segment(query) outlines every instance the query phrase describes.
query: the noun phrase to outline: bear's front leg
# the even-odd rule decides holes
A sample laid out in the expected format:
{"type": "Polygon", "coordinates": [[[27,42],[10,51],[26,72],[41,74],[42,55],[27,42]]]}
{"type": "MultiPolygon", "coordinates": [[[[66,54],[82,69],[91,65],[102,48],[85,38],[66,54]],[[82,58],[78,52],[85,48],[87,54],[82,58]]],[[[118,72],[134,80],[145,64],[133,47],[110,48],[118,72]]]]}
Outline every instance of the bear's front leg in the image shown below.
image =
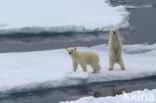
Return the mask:
{"type": "Polygon", "coordinates": [[[73,61],[73,72],[76,72],[78,64],[78,63],[73,61]]]}
{"type": "Polygon", "coordinates": [[[86,63],[85,65],[82,61],[80,64],[84,72],[87,72],[87,68],[86,63]]]}

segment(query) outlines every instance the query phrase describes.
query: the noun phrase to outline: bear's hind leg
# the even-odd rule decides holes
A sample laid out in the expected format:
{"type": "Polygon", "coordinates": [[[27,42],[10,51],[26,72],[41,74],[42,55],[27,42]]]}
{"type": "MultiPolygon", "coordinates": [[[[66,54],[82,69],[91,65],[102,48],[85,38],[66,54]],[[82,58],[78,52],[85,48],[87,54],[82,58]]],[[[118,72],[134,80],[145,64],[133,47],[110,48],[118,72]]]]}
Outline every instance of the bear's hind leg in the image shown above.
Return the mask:
{"type": "Polygon", "coordinates": [[[109,70],[108,68],[109,71],[113,70],[115,62],[114,64],[114,62],[110,60],[109,63],[109,70]]]}
{"type": "Polygon", "coordinates": [[[121,69],[121,70],[125,70],[125,66],[123,62],[123,60],[120,60],[118,64],[120,65],[121,69]]]}
{"type": "Polygon", "coordinates": [[[93,75],[94,73],[98,73],[99,72],[101,68],[99,64],[94,64],[92,65],[91,65],[93,69],[93,73],[92,71],[93,75]]]}

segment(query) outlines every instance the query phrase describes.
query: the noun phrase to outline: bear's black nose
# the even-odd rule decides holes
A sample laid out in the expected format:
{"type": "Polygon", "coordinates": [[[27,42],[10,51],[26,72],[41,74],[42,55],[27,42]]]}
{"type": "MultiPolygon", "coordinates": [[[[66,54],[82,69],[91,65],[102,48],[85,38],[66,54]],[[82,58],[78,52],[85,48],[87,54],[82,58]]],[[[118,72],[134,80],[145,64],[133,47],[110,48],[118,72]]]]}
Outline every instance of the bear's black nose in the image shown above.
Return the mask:
{"type": "Polygon", "coordinates": [[[114,36],[116,33],[117,32],[113,32],[114,36]]]}
{"type": "Polygon", "coordinates": [[[71,52],[68,53],[71,54],[71,52]]]}

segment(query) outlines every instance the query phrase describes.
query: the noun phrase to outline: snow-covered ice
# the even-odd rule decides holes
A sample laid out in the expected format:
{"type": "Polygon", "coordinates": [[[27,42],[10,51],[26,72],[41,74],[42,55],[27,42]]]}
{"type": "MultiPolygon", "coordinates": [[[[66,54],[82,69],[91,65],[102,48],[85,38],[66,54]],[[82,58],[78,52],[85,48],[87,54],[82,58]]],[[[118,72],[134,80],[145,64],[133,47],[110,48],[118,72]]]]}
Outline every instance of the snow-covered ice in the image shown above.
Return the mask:
{"type": "Polygon", "coordinates": [[[147,5],[136,5],[138,6],[132,5],[123,5],[127,8],[133,9],[138,8],[150,8],[154,6],[150,4],[145,4],[147,5]]]}
{"type": "Polygon", "coordinates": [[[32,32],[49,31],[54,32],[75,31],[82,31],[80,32],[87,31],[102,30],[107,30],[113,27],[124,28],[125,28],[129,25],[128,20],[128,14],[129,14],[126,10],[124,6],[119,6],[113,7],[110,5],[108,0],[64,0],[66,1],[60,0],[0,0],[0,16],[1,14],[0,23],[0,32],[2,33],[15,32],[21,32],[19,31],[28,32],[32,32]]]}
{"type": "Polygon", "coordinates": [[[85,73],[83,73],[81,68],[79,67],[78,66],[78,71],[74,73],[72,71],[72,63],[71,59],[67,53],[65,49],[52,50],[44,51],[40,51],[12,53],[0,53],[0,93],[5,92],[21,91],[26,90],[42,88],[46,88],[61,87],[73,85],[85,84],[93,82],[104,82],[116,80],[124,80],[138,78],[146,77],[156,75],[156,44],[150,45],[145,44],[129,45],[124,45],[123,48],[123,56],[125,63],[126,67],[126,71],[121,71],[118,65],[115,66],[115,70],[113,71],[108,71],[108,64],[107,45],[103,44],[104,45],[100,45],[88,48],[83,47],[79,47],[78,50],[90,50],[96,52],[100,57],[100,63],[102,67],[102,71],[98,74],[91,74],[90,72],[92,71],[91,67],[88,67],[89,72],[85,73]]]}
{"type": "Polygon", "coordinates": [[[118,95],[114,97],[110,96],[97,98],[91,97],[84,97],[78,100],[73,101],[59,102],[62,103],[156,103],[156,89],[150,90],[144,89],[146,90],[140,91],[140,90],[132,92],[133,93],[128,93],[120,95],[118,95]]]}

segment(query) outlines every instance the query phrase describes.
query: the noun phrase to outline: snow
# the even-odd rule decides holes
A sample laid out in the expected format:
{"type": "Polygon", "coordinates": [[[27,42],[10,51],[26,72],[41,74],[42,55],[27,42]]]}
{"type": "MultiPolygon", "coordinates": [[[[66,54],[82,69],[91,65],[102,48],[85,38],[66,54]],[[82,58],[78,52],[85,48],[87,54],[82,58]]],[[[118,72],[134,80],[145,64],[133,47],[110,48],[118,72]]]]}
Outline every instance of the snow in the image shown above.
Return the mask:
{"type": "Polygon", "coordinates": [[[1,14],[0,23],[0,32],[2,33],[15,32],[38,32],[45,31],[56,32],[73,31],[77,32],[78,31],[89,31],[100,30],[104,31],[109,29],[113,27],[124,28],[128,27],[129,23],[128,22],[128,14],[129,14],[126,10],[124,6],[119,6],[113,7],[110,5],[108,0],[64,0],[66,1],[58,0],[0,0],[0,16],[1,14]]]}
{"type": "Polygon", "coordinates": [[[114,97],[109,96],[105,97],[96,98],[92,97],[84,97],[78,100],[73,101],[59,102],[62,103],[156,103],[156,89],[150,90],[144,89],[146,90],[140,91],[140,90],[132,92],[133,93],[127,93],[120,95],[118,95],[114,97]]]}
{"type": "Polygon", "coordinates": [[[124,5],[125,7],[130,9],[143,8],[150,8],[154,6],[150,4],[145,4],[147,5],[137,5],[139,6],[131,5],[124,5]]]}
{"type": "Polygon", "coordinates": [[[104,82],[116,80],[124,80],[138,78],[146,77],[156,75],[156,62],[155,64],[156,58],[156,44],[150,45],[146,44],[128,45],[124,45],[123,48],[123,58],[125,62],[126,67],[126,71],[121,71],[118,65],[115,65],[115,70],[113,71],[108,71],[108,60],[107,45],[103,44],[101,45],[100,45],[88,48],[84,47],[79,47],[78,50],[88,50],[96,52],[100,57],[100,64],[102,68],[101,72],[98,74],[91,74],[90,72],[92,71],[91,67],[88,67],[88,72],[86,73],[82,72],[82,70],[80,66],[78,67],[78,71],[74,73],[72,71],[72,62],[70,57],[67,53],[65,49],[52,50],[44,51],[22,52],[8,53],[0,53],[0,88],[0,93],[13,92],[22,91],[26,91],[31,89],[48,88],[62,87],[74,85],[80,85],[95,82],[104,82]]]}

